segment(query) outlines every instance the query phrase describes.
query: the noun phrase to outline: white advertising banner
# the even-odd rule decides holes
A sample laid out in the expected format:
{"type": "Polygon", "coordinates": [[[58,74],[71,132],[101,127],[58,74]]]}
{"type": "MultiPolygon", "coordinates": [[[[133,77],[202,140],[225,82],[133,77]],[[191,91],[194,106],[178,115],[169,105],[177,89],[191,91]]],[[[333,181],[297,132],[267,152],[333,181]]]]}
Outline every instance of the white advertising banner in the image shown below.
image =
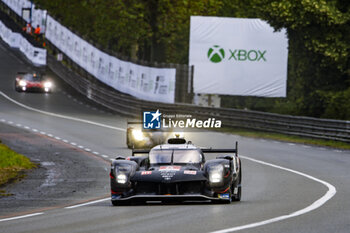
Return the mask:
{"type": "Polygon", "coordinates": [[[45,65],[46,65],[46,59],[47,53],[46,49],[38,48],[35,47],[30,43],[19,33],[13,32],[8,28],[0,21],[0,38],[6,42],[10,47],[14,48],[18,48],[33,64],[38,66],[45,65]]]}
{"type": "Polygon", "coordinates": [[[105,53],[82,39],[63,26],[48,15],[47,18],[47,29],[45,34],[46,38],[67,56],[83,68],[102,82],[121,92],[126,93],[141,99],[160,102],[171,103],[175,103],[175,85],[176,69],[172,68],[158,68],[148,67],[124,61],[105,53]]]}
{"type": "Polygon", "coordinates": [[[288,45],[288,41],[285,30],[277,32],[266,22],[259,19],[251,19],[197,16],[191,16],[190,37],[189,64],[194,66],[194,93],[251,96],[276,97],[286,97],[288,45]]]}

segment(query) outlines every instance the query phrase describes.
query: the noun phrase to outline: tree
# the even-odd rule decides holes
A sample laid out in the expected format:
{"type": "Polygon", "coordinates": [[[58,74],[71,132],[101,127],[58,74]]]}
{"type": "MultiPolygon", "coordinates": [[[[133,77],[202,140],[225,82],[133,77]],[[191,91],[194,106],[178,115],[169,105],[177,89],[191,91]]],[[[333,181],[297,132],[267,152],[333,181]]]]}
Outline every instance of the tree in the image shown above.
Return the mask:
{"type": "MultiPolygon", "coordinates": [[[[349,65],[350,53],[350,21],[349,1],[339,0],[323,1],[325,0],[287,0],[283,1],[269,0],[224,0],[224,5],[228,6],[223,9],[222,14],[228,16],[261,18],[265,20],[278,31],[282,28],[287,28],[289,43],[288,100],[294,102],[296,107],[295,111],[297,114],[315,116],[319,117],[324,116],[332,101],[330,93],[349,90],[350,78],[350,69],[349,65]]],[[[337,114],[332,116],[328,114],[327,117],[337,117],[337,114]]],[[[345,116],[345,118],[350,118],[350,116],[345,116]]]]}

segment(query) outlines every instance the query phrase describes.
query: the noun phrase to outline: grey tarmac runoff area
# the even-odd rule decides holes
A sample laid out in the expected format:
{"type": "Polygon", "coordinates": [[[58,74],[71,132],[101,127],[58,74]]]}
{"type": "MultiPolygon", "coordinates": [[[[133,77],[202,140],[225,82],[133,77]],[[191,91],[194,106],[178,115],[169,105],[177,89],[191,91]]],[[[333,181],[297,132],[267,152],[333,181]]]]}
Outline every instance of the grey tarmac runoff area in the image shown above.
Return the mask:
{"type": "MultiPolygon", "coordinates": [[[[350,161],[350,151],[340,150],[267,140],[254,139],[214,132],[188,133],[186,137],[197,145],[219,148],[233,148],[235,140],[239,142],[239,152],[242,157],[243,171],[243,194],[241,202],[229,204],[192,203],[163,205],[153,204],[131,206],[113,207],[105,196],[109,194],[108,184],[109,179],[106,162],[118,155],[130,156],[131,151],[126,148],[125,139],[126,118],[109,113],[80,96],[56,78],[57,88],[52,94],[18,93],[14,91],[14,77],[17,71],[26,69],[27,64],[17,57],[0,42],[0,134],[10,133],[33,139],[37,138],[42,143],[50,143],[40,147],[40,162],[52,162],[57,164],[56,176],[43,175],[49,170],[50,163],[40,164],[44,172],[37,177],[43,177],[34,183],[32,189],[16,193],[23,180],[8,189],[14,191],[14,197],[0,198],[0,233],[23,232],[85,232],[232,232],[240,230],[242,232],[328,232],[350,232],[350,161]],[[34,192],[44,183],[51,184],[49,194],[43,194],[43,200],[37,195],[24,192],[34,192]],[[65,192],[62,188],[72,189],[73,182],[76,175],[76,192],[65,192]],[[85,177],[79,174],[87,169],[92,169],[85,177]],[[56,154],[49,150],[50,144],[60,153],[56,154]],[[75,170],[71,175],[67,169],[75,170]],[[61,194],[56,196],[55,189],[61,194]],[[92,202],[87,200],[98,198],[92,202]],[[52,201],[48,198],[52,194],[52,201]],[[66,178],[68,184],[64,184],[66,178]]],[[[30,145],[30,139],[21,149],[28,145],[28,153],[36,151],[35,145],[30,145]]],[[[7,137],[4,142],[15,144],[16,138],[7,137]]],[[[28,173],[28,179],[34,176],[28,173]]],[[[207,155],[207,159],[214,158],[207,155]]]]}

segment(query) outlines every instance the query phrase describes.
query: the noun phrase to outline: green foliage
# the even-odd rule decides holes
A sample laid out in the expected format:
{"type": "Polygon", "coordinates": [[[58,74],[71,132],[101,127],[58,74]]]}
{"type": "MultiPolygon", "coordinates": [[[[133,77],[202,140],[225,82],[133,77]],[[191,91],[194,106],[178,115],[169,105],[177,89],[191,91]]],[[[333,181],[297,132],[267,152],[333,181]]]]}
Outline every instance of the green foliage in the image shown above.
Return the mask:
{"type": "Polygon", "coordinates": [[[327,106],[322,116],[322,117],[327,118],[333,118],[333,116],[338,116],[338,118],[343,119],[350,119],[350,88],[347,89],[347,90],[339,92],[327,92],[323,94],[326,96],[327,106]]]}
{"type": "Polygon", "coordinates": [[[222,5],[220,0],[185,0],[181,1],[163,0],[78,0],[74,1],[68,0],[35,0],[35,3],[40,7],[48,10],[50,14],[59,19],[65,25],[72,28],[82,36],[91,39],[98,44],[105,48],[110,49],[122,55],[152,61],[174,63],[188,63],[188,55],[189,21],[191,15],[217,15],[222,5]]]}
{"type": "MultiPolygon", "coordinates": [[[[5,145],[0,143],[0,185],[4,184],[15,178],[19,176],[19,172],[25,169],[29,169],[35,167],[35,166],[28,158],[13,151],[5,145]]],[[[0,196],[2,196],[1,192],[0,196]]]]}
{"type": "Polygon", "coordinates": [[[0,168],[19,167],[21,167],[25,169],[28,169],[33,167],[33,165],[28,158],[13,151],[5,145],[0,143],[0,168]]]}
{"type": "Polygon", "coordinates": [[[210,16],[217,15],[222,6],[221,1],[213,0],[186,0],[182,1],[162,0],[158,0],[156,20],[157,24],[155,37],[157,42],[165,52],[163,61],[177,63],[188,63],[189,36],[190,15],[206,15],[210,16]]]}

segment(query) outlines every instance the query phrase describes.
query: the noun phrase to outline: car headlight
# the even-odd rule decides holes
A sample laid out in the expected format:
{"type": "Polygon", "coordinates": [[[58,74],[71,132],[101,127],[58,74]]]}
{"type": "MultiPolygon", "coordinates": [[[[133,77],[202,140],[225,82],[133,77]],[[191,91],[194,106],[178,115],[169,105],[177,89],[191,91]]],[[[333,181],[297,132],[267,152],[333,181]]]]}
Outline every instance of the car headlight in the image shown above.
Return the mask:
{"type": "Polygon", "coordinates": [[[117,183],[124,184],[127,182],[127,175],[125,174],[121,174],[117,175],[116,179],[117,183]]]}
{"type": "Polygon", "coordinates": [[[174,135],[175,133],[175,137],[180,138],[184,138],[184,133],[182,132],[175,132],[174,135]]]}
{"type": "Polygon", "coordinates": [[[128,180],[128,178],[132,170],[132,166],[131,166],[128,164],[119,164],[114,167],[114,173],[116,178],[116,182],[120,184],[126,184],[128,180]]]}
{"type": "Polygon", "coordinates": [[[141,141],[144,140],[144,136],[142,131],[140,130],[132,130],[132,134],[133,138],[137,141],[141,141]]]}
{"type": "Polygon", "coordinates": [[[19,83],[20,86],[25,87],[27,84],[27,82],[23,80],[20,80],[19,83]]]}
{"type": "Polygon", "coordinates": [[[48,81],[44,83],[44,87],[47,88],[51,88],[52,87],[52,83],[48,81]]]}
{"type": "Polygon", "coordinates": [[[223,178],[223,166],[221,165],[214,165],[216,166],[211,166],[209,172],[209,181],[212,183],[218,183],[222,182],[223,178]]]}

